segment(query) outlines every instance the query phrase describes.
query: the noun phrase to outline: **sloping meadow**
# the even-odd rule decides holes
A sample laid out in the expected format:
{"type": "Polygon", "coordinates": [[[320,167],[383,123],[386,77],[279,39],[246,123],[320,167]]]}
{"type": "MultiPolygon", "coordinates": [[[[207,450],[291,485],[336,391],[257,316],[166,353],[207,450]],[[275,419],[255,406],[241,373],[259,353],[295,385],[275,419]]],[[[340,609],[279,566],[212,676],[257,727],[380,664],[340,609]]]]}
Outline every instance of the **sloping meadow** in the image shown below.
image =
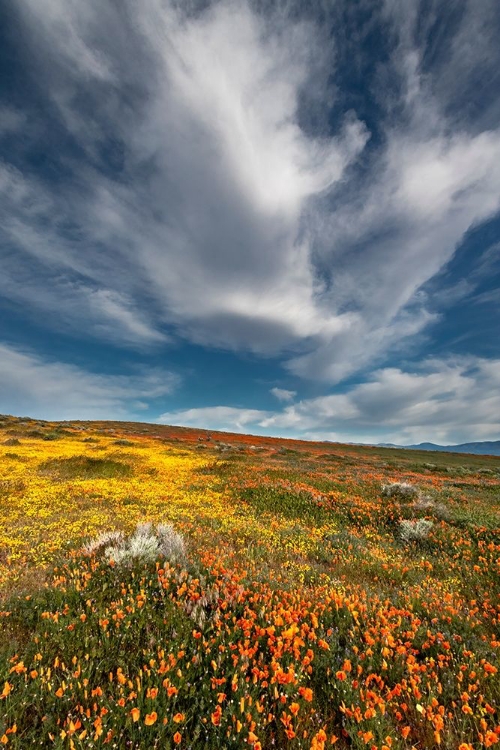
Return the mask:
{"type": "Polygon", "coordinates": [[[14,748],[254,748],[367,748],[371,750],[426,748],[472,750],[500,743],[498,658],[500,646],[500,459],[285,441],[128,423],[49,423],[0,418],[0,744],[14,748]]]}

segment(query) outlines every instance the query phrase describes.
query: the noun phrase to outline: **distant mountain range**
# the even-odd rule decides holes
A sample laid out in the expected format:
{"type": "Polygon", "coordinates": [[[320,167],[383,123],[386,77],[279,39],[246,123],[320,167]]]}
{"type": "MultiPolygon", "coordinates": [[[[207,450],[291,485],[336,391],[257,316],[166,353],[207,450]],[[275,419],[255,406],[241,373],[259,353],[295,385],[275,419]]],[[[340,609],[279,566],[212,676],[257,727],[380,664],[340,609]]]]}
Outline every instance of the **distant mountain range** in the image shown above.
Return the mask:
{"type": "Polygon", "coordinates": [[[379,445],[379,447],[404,448],[409,449],[431,451],[462,453],[500,456],[500,440],[496,441],[473,442],[456,445],[448,445],[444,446],[428,442],[412,445],[403,446],[394,444],[384,443],[379,445]]]}

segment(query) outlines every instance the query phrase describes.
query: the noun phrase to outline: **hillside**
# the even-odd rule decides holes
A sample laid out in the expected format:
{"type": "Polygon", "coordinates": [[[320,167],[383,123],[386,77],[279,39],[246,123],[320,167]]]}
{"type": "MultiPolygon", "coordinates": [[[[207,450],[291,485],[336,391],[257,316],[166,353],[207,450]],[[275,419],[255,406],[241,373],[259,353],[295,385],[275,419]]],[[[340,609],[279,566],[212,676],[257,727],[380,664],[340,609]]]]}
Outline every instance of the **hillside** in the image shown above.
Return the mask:
{"type": "Polygon", "coordinates": [[[500,461],[499,457],[437,453],[431,457],[425,451],[262,438],[157,425],[113,422],[49,422],[0,416],[0,743],[9,748],[219,748],[263,750],[274,748],[408,750],[415,748],[474,750],[499,742],[499,727],[500,461]]]}
{"type": "Polygon", "coordinates": [[[379,447],[390,447],[415,450],[460,453],[500,456],[500,441],[480,441],[460,444],[456,445],[445,445],[445,446],[427,442],[413,445],[401,446],[393,444],[383,444],[379,447]]]}

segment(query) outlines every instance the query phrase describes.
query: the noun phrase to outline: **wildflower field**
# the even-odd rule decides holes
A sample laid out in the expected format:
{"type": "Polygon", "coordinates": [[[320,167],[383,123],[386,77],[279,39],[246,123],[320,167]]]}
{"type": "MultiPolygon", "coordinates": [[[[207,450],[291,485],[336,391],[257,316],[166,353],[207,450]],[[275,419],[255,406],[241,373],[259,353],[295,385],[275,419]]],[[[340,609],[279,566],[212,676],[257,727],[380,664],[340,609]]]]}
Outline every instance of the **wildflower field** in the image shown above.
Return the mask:
{"type": "Polygon", "coordinates": [[[131,423],[51,423],[0,416],[0,745],[9,748],[248,748],[254,750],[273,748],[400,750],[414,748],[479,749],[500,743],[500,516],[500,458],[279,440],[131,423]]]}

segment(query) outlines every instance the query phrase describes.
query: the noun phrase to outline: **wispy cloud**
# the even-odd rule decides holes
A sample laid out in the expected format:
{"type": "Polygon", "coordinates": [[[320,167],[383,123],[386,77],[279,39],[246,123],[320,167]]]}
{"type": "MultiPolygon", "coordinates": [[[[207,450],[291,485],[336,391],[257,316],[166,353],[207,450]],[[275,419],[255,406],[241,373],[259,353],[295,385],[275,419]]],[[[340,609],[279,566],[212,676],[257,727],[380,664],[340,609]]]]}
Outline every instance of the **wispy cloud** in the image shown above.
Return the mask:
{"type": "Polygon", "coordinates": [[[464,358],[455,360],[431,360],[410,371],[394,368],[385,368],[374,372],[370,379],[351,388],[345,393],[307,399],[285,406],[279,411],[241,409],[224,406],[176,411],[162,415],[160,421],[176,424],[239,432],[281,435],[322,440],[378,442],[388,440],[405,444],[427,440],[448,444],[476,440],[497,439],[500,429],[500,360],[464,358]]]}
{"type": "MultiPolygon", "coordinates": [[[[213,2],[208,4],[126,0],[119,7],[90,0],[82,5],[55,0],[18,0],[18,11],[46,109],[44,125],[32,132],[30,146],[43,150],[50,122],[61,135],[61,150],[51,167],[57,178],[4,163],[0,172],[2,242],[6,272],[2,293],[37,314],[47,314],[47,323],[59,331],[62,324],[125,347],[156,346],[175,338],[204,346],[275,356],[295,375],[334,384],[357,372],[381,366],[435,323],[447,300],[433,304],[418,290],[446,266],[467,231],[500,209],[500,118],[492,97],[482,103],[481,117],[463,109],[478,73],[489,87],[500,68],[495,32],[499,14],[492,0],[480,5],[464,0],[461,14],[452,12],[445,2],[370,4],[369,27],[359,29],[352,68],[367,70],[366,94],[378,116],[372,133],[342,87],[339,65],[348,43],[336,30],[345,2],[304,10],[301,3],[213,2]],[[385,51],[372,72],[363,34],[378,32],[385,51]]],[[[454,292],[466,295],[470,289],[458,284],[454,292]]]]}
{"type": "Polygon", "coordinates": [[[213,406],[167,412],[159,416],[157,421],[163,424],[177,425],[243,433],[251,432],[253,427],[262,428],[262,418],[268,414],[261,410],[240,408],[225,406],[213,406]]]}
{"type": "Polygon", "coordinates": [[[245,3],[217,3],[198,14],[186,15],[170,5],[151,1],[139,7],[132,2],[117,16],[91,1],[84,10],[60,2],[38,3],[22,0],[23,17],[39,55],[42,85],[67,129],[87,152],[86,165],[69,185],[62,202],[51,186],[34,185],[13,172],[7,173],[5,187],[11,194],[9,220],[4,223],[9,239],[53,269],[54,263],[90,276],[94,284],[109,284],[109,252],[125,272],[113,278],[114,290],[148,306],[144,288],[156,305],[156,322],[174,325],[182,336],[199,343],[273,354],[310,336],[331,335],[347,326],[347,318],[321,305],[321,287],[312,264],[310,242],[302,236],[301,219],[308,200],[336,184],[367,142],[366,129],[351,113],[336,136],[309,136],[299,125],[299,98],[316,66],[311,54],[317,47],[319,28],[282,17],[259,16],[245,3]],[[119,174],[106,174],[99,151],[114,146],[123,156],[119,174]],[[132,84],[137,88],[137,102],[123,98],[132,84]],[[86,94],[86,112],[80,111],[77,90],[86,94]],[[69,216],[76,227],[67,232],[69,216]],[[105,257],[94,248],[105,245],[105,257]],[[36,192],[35,208],[30,197],[36,192]]]}
{"type": "Polygon", "coordinates": [[[28,351],[24,351],[0,342],[0,413],[23,413],[35,417],[49,419],[98,419],[131,418],[140,414],[158,399],[172,393],[179,384],[179,377],[171,372],[149,368],[127,375],[104,375],[62,362],[46,360],[28,351]]]}
{"type": "Polygon", "coordinates": [[[469,228],[495,214],[500,208],[500,129],[477,132],[466,127],[460,119],[454,120],[447,112],[448,101],[434,96],[432,75],[426,76],[422,70],[422,51],[409,41],[415,29],[408,29],[412,14],[402,20],[391,5],[388,15],[400,40],[393,53],[392,64],[401,71],[401,94],[398,100],[399,116],[391,115],[385,121],[385,144],[374,157],[372,170],[357,186],[357,195],[349,190],[338,197],[338,206],[329,216],[318,214],[317,219],[324,226],[320,236],[323,243],[324,264],[332,269],[331,299],[334,306],[353,310],[350,325],[312,351],[293,359],[289,366],[296,374],[336,382],[358,369],[371,364],[409,336],[413,336],[435,319],[435,311],[426,310],[424,297],[418,295],[418,290],[447,264],[469,228]]]}
{"type": "Polygon", "coordinates": [[[292,390],[282,389],[283,388],[273,387],[270,392],[280,401],[285,402],[289,402],[293,400],[297,394],[297,392],[292,390]]]}

